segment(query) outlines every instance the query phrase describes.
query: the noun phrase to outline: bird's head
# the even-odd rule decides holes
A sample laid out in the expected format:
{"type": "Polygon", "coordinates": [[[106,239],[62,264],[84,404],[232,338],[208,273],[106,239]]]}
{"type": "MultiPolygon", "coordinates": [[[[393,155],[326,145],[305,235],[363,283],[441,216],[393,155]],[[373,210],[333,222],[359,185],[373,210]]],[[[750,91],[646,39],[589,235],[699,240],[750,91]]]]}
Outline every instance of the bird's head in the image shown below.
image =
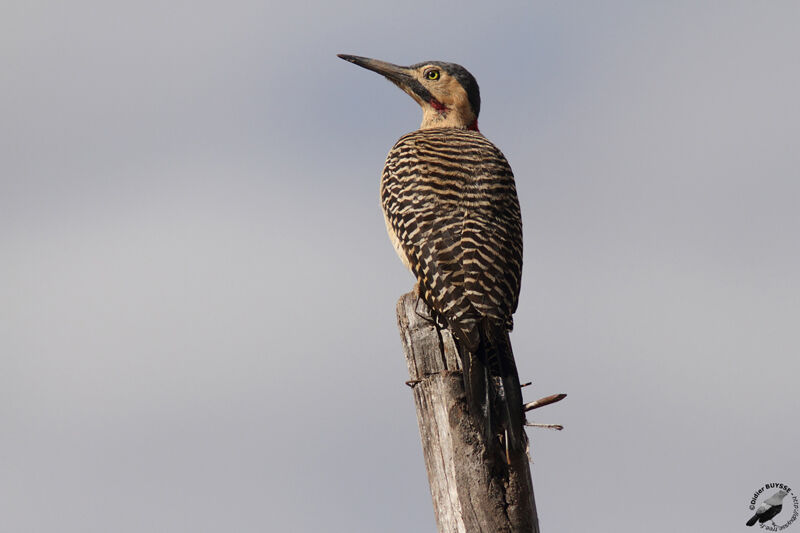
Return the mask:
{"type": "Polygon", "coordinates": [[[474,77],[463,67],[456,64],[437,61],[428,61],[405,67],[370,58],[340,54],[340,58],[382,75],[395,84],[408,94],[421,106],[423,113],[421,129],[447,127],[478,130],[477,121],[480,108],[480,98],[478,85],[474,77]]]}

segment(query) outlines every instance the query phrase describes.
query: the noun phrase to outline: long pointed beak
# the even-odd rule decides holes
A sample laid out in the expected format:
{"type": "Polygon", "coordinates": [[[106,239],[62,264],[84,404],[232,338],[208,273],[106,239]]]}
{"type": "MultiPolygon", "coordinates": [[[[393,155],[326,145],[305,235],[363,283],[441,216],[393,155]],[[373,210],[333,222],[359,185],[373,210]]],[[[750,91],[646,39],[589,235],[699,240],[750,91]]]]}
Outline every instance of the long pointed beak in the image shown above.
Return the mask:
{"type": "Polygon", "coordinates": [[[364,57],[342,54],[337,54],[340,58],[369,70],[373,71],[382,75],[392,82],[409,95],[421,105],[424,105],[432,100],[432,95],[416,78],[412,69],[408,67],[404,67],[378,60],[364,57]]]}
{"type": "Polygon", "coordinates": [[[339,58],[380,74],[396,84],[402,88],[408,87],[411,81],[414,79],[410,73],[410,69],[375,59],[357,56],[342,54],[337,54],[339,58]]]}

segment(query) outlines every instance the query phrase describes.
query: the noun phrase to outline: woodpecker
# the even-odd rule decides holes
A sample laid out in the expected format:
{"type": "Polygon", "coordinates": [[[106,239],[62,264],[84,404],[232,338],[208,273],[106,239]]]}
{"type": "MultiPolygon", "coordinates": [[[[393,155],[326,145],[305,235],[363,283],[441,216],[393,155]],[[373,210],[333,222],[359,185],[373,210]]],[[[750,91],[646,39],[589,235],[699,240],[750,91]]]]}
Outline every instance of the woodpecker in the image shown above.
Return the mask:
{"type": "Polygon", "coordinates": [[[519,296],[522,267],[522,223],[513,173],[503,153],[479,132],[480,95],[476,79],[461,65],[438,61],[428,61],[409,66],[400,66],[370,58],[340,54],[339,58],[382,75],[412,97],[422,109],[421,129],[402,136],[389,152],[382,175],[380,197],[388,233],[399,258],[416,276],[420,296],[438,321],[452,332],[462,363],[468,408],[478,427],[506,449],[526,449],[527,442],[521,390],[509,336],[519,296]]]}

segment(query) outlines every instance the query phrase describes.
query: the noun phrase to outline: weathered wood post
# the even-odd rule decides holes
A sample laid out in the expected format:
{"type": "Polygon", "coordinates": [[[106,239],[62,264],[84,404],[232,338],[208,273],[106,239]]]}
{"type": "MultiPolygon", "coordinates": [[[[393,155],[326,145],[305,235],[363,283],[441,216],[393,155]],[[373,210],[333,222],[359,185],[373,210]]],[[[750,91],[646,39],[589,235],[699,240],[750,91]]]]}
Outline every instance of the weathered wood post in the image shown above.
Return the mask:
{"type": "Polygon", "coordinates": [[[410,375],[409,384],[413,389],[424,455],[439,533],[538,533],[539,529],[528,456],[524,450],[512,452],[509,465],[496,446],[489,446],[482,432],[475,427],[468,413],[459,357],[449,331],[438,328],[428,315],[428,309],[412,292],[401,297],[397,306],[398,322],[410,375]]]}

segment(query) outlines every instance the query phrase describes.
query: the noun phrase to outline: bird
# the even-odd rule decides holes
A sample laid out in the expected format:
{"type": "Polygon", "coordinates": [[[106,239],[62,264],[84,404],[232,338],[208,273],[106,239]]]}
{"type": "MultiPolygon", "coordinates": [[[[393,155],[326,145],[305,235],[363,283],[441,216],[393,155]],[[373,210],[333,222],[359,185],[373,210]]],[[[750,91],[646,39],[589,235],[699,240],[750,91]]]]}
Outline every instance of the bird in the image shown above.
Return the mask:
{"type": "Polygon", "coordinates": [[[526,449],[525,420],[520,383],[509,336],[519,298],[522,268],[522,220],[513,172],[503,153],[478,130],[481,101],[478,83],[471,73],[458,64],[440,61],[428,61],[406,66],[354,55],[338,54],[339,58],[384,76],[414,99],[423,110],[420,129],[402,136],[389,151],[381,177],[380,198],[389,237],[401,261],[416,276],[419,297],[427,304],[435,320],[451,331],[461,360],[468,411],[489,442],[498,443],[508,459],[509,450],[526,449]]]}
{"type": "Polygon", "coordinates": [[[753,516],[746,523],[747,526],[754,526],[757,522],[764,523],[773,519],[776,515],[780,513],[782,509],[782,502],[784,498],[788,493],[785,489],[780,489],[762,503],[758,508],[753,516]]]}

